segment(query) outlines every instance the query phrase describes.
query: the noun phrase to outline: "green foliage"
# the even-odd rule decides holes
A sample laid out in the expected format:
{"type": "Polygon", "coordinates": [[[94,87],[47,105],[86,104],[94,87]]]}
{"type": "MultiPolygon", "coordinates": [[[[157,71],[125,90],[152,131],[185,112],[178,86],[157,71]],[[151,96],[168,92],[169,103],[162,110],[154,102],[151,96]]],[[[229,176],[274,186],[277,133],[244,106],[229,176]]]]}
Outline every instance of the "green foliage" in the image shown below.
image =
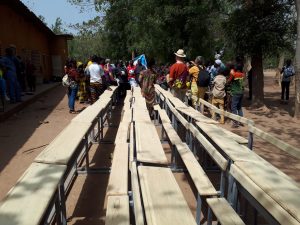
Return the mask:
{"type": "Polygon", "coordinates": [[[55,22],[54,25],[51,26],[52,31],[56,34],[62,34],[67,33],[67,31],[63,26],[63,22],[61,18],[59,17],[58,17],[55,22]]]}

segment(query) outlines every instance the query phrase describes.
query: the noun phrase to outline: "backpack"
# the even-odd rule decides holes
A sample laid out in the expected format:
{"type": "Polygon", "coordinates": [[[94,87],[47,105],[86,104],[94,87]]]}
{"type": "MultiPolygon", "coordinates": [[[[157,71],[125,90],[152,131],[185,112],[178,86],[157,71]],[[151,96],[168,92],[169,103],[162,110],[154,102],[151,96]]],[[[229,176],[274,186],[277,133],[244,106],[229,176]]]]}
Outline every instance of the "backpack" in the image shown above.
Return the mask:
{"type": "Polygon", "coordinates": [[[65,87],[69,87],[71,83],[68,75],[69,74],[65,74],[62,79],[62,85],[65,87]]]}
{"type": "Polygon", "coordinates": [[[294,75],[294,72],[292,67],[285,67],[283,74],[285,78],[286,76],[286,78],[294,75]]]}
{"type": "Polygon", "coordinates": [[[210,76],[208,72],[209,71],[207,71],[204,69],[199,68],[199,70],[197,82],[197,86],[202,87],[208,87],[210,83],[210,76]]]}

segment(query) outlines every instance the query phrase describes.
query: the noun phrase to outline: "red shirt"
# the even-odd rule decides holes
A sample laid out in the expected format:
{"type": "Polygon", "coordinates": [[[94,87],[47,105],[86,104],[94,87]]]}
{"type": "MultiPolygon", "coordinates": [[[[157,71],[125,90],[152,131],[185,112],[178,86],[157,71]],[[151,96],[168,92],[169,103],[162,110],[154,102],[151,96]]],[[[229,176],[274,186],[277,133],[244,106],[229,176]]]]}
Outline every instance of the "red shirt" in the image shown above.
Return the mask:
{"type": "Polygon", "coordinates": [[[172,65],[170,69],[169,78],[173,79],[172,80],[171,83],[172,83],[184,73],[187,73],[188,75],[188,69],[186,65],[187,64],[185,64],[181,62],[177,61],[176,63],[172,65]]]}
{"type": "Polygon", "coordinates": [[[127,68],[128,76],[128,80],[130,80],[132,78],[136,79],[135,78],[135,74],[130,74],[130,70],[131,70],[135,71],[136,67],[137,66],[132,65],[134,66],[129,65],[127,68]]]}

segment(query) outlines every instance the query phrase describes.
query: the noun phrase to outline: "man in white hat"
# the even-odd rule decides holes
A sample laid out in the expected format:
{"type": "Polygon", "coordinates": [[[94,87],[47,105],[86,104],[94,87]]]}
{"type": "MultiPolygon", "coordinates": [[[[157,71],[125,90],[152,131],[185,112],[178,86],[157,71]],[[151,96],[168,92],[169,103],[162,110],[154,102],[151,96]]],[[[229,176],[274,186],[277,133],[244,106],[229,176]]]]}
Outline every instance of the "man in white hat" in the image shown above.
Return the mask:
{"type": "Polygon", "coordinates": [[[186,57],[186,56],[183,49],[179,49],[176,53],[174,53],[176,57],[176,63],[175,63],[171,66],[169,75],[169,79],[168,83],[171,89],[171,93],[176,97],[182,100],[183,101],[185,100],[186,88],[186,81],[189,74],[188,69],[184,61],[186,57]]]}

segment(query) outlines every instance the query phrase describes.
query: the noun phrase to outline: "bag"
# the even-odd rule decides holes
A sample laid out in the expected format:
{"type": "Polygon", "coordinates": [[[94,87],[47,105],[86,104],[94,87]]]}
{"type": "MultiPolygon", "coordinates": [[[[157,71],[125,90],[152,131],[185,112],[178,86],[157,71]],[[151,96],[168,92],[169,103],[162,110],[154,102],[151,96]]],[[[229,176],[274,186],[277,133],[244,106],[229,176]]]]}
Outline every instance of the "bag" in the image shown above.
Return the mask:
{"type": "Polygon", "coordinates": [[[294,72],[292,67],[287,67],[285,68],[283,74],[285,78],[286,76],[286,78],[294,75],[294,72]]]}
{"type": "Polygon", "coordinates": [[[202,87],[208,87],[210,83],[210,76],[208,72],[209,71],[204,70],[206,69],[201,69],[201,67],[198,74],[198,78],[196,84],[197,82],[197,86],[202,87]]]}
{"type": "Polygon", "coordinates": [[[175,80],[175,81],[173,86],[177,88],[178,89],[184,89],[188,87],[188,88],[190,87],[190,83],[187,81],[188,73],[186,70],[185,72],[183,72],[179,78],[175,80]]]}
{"type": "Polygon", "coordinates": [[[62,85],[65,87],[69,87],[71,84],[68,74],[65,74],[62,79],[62,85]]]}

